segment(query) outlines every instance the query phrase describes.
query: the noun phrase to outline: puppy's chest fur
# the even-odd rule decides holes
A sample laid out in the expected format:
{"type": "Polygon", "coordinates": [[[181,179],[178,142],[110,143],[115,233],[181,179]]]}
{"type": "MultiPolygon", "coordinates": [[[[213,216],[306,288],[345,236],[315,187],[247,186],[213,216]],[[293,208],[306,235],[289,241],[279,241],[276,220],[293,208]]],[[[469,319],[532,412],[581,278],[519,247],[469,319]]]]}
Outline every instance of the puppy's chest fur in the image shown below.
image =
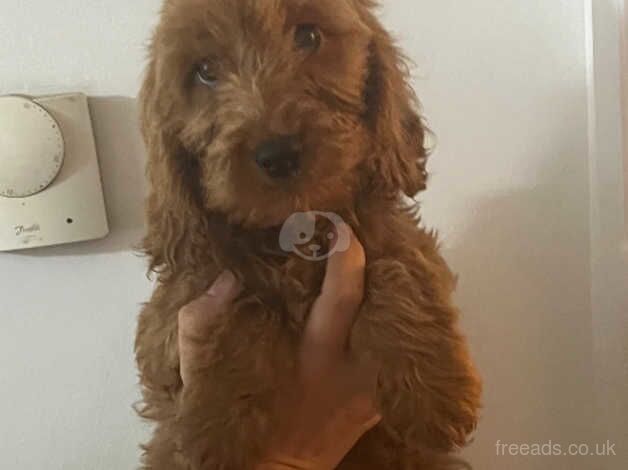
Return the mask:
{"type": "MultiPolygon", "coordinates": [[[[285,329],[299,332],[305,323],[312,305],[320,294],[326,271],[327,259],[314,261],[295,254],[282,253],[278,247],[278,239],[272,234],[264,240],[256,239],[242,240],[222,251],[219,259],[208,260],[210,281],[223,269],[232,269],[244,287],[236,306],[238,311],[246,312],[245,319],[255,315],[270,317],[285,329]]],[[[400,286],[386,285],[386,278],[403,278],[430,297],[450,293],[450,273],[438,253],[434,236],[421,230],[413,219],[402,217],[390,217],[387,221],[376,219],[364,218],[361,223],[354,226],[354,230],[364,246],[367,256],[365,302],[374,299],[384,291],[394,292],[400,286]],[[418,279],[426,280],[424,285],[415,284],[418,279]],[[395,233],[397,237],[391,237],[391,233],[395,233]]],[[[330,243],[326,236],[329,232],[328,227],[322,226],[314,235],[311,242],[321,245],[323,253],[330,253],[330,243]]],[[[197,289],[205,288],[199,285],[197,289]]]]}
{"type": "MultiPolygon", "coordinates": [[[[145,405],[141,412],[145,418],[165,422],[155,437],[154,448],[170,456],[170,442],[183,442],[185,455],[212,455],[216,462],[237,461],[233,466],[200,468],[251,468],[247,461],[257,455],[248,438],[255,435],[262,446],[268,433],[268,417],[276,398],[277,384],[285,382],[294,369],[300,339],[312,305],[320,293],[326,270],[326,261],[313,262],[294,255],[281,254],[246,237],[229,246],[210,239],[198,245],[197,256],[188,259],[184,268],[163,279],[140,318],[136,351],[144,387],[145,405]],[[177,342],[177,312],[184,305],[200,295],[224,269],[232,270],[243,286],[243,291],[231,308],[217,317],[207,340],[212,351],[200,382],[192,391],[196,395],[181,402],[178,398],[181,388],[177,342]],[[232,447],[238,451],[228,457],[219,453],[226,434],[235,440],[232,447]],[[165,447],[162,440],[179,421],[181,425],[165,447]],[[224,416],[238,416],[237,421],[224,416]]],[[[434,470],[457,468],[434,463],[452,449],[463,444],[476,423],[481,386],[469,359],[465,343],[457,328],[457,311],[450,302],[455,280],[439,252],[436,237],[420,228],[416,217],[406,211],[370,211],[380,217],[369,217],[363,213],[354,218],[347,217],[365,249],[367,259],[364,300],[352,331],[351,346],[356,355],[368,354],[378,358],[385,364],[379,379],[378,400],[384,418],[377,439],[364,441],[340,469],[419,468],[434,470]]],[[[157,469],[190,468],[171,466],[153,467],[157,469]]]]}

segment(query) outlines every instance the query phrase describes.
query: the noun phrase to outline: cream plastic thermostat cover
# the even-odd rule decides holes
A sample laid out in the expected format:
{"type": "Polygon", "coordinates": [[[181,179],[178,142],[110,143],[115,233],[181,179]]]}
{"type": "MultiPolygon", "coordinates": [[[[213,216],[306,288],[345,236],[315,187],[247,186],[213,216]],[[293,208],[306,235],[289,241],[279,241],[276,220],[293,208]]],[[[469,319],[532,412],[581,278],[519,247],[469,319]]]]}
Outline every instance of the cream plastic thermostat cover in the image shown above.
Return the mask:
{"type": "Polygon", "coordinates": [[[12,251],[102,238],[108,234],[108,227],[101,178],[87,97],[80,93],[33,98],[24,96],[0,96],[0,251],[12,251]]]}

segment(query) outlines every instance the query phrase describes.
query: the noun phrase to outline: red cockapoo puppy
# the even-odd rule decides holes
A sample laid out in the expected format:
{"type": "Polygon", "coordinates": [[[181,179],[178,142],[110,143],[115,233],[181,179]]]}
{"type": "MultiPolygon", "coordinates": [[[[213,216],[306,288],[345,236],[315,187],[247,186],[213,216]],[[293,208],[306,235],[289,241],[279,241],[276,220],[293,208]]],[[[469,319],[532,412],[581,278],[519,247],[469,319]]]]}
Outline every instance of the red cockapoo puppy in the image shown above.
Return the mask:
{"type": "Polygon", "coordinates": [[[326,267],[321,252],[343,248],[342,232],[329,230],[342,219],[353,229],[364,246],[367,257],[365,297],[351,337],[352,352],[375,356],[383,365],[378,384],[378,404],[383,420],[358,443],[339,468],[360,470],[452,468],[450,454],[465,444],[477,421],[481,387],[458,326],[458,312],[450,300],[456,281],[439,252],[435,236],[418,227],[419,217],[407,199],[425,188],[427,175],[423,125],[401,53],[374,15],[374,0],[166,0],[150,50],[150,63],[141,96],[143,134],[149,150],[148,174],[152,188],[148,201],[149,230],[143,246],[159,279],[155,293],[140,315],[136,349],[144,397],[141,415],[157,423],[153,439],[145,448],[144,468],[155,470],[187,469],[252,470],[273,435],[272,409],[278,383],[294,368],[296,348],[312,304],[319,294],[326,267]],[[197,296],[226,268],[233,272],[244,287],[231,312],[218,318],[209,341],[214,351],[198,381],[183,396],[177,345],[177,312],[197,296]],[[329,232],[341,238],[334,244],[329,242],[329,232]]]}

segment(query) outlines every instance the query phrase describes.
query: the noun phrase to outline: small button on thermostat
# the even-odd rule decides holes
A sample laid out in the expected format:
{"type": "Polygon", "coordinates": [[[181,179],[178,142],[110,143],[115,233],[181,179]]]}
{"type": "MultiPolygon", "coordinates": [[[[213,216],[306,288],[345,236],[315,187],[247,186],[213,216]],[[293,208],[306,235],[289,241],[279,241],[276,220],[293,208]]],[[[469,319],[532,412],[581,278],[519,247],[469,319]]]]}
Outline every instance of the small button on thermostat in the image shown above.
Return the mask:
{"type": "Polygon", "coordinates": [[[31,100],[17,96],[0,97],[0,197],[23,198],[34,195],[44,190],[55,180],[63,164],[65,147],[62,133],[56,120],[42,107],[31,100]]]}

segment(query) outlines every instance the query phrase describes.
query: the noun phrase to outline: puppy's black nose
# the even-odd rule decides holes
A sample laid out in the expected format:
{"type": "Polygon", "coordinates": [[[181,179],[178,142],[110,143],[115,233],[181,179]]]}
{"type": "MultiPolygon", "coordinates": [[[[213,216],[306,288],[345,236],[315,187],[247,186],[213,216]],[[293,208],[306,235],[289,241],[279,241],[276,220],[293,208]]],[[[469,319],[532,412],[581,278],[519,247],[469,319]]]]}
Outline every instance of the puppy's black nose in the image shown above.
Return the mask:
{"type": "Polygon", "coordinates": [[[255,153],[255,160],[259,167],[268,175],[273,178],[286,178],[297,175],[300,167],[299,154],[296,138],[291,136],[279,137],[267,141],[261,144],[257,149],[255,153]]]}

